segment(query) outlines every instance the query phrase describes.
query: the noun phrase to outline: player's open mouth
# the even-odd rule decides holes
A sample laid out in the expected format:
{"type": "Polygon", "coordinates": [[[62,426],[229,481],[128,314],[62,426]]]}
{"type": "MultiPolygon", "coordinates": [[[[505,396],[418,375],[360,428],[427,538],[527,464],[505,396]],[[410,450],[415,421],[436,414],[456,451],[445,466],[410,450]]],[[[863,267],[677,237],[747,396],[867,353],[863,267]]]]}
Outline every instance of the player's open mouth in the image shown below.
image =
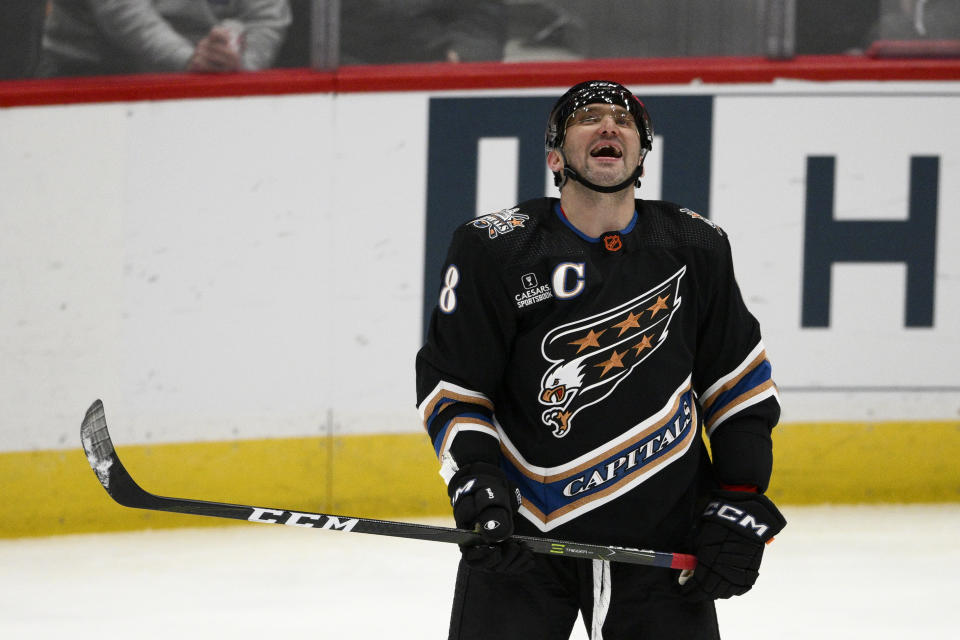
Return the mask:
{"type": "Polygon", "coordinates": [[[622,151],[617,147],[610,145],[601,145],[596,147],[589,152],[592,157],[601,157],[618,158],[622,157],[622,151]]]}

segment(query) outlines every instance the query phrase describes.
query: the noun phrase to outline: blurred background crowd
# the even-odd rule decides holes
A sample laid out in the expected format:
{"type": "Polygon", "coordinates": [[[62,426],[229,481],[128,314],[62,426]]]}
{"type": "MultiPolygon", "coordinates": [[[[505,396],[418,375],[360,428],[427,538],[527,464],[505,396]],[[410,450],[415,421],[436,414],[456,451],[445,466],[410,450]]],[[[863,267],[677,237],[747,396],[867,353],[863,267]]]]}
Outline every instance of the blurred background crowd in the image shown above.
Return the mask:
{"type": "Polygon", "coordinates": [[[227,72],[284,67],[333,68],[340,65],[438,62],[571,60],[575,59],[704,56],[763,56],[776,59],[811,54],[942,56],[960,56],[960,0],[108,0],[4,0],[0,13],[0,79],[162,72],[227,72]]]}

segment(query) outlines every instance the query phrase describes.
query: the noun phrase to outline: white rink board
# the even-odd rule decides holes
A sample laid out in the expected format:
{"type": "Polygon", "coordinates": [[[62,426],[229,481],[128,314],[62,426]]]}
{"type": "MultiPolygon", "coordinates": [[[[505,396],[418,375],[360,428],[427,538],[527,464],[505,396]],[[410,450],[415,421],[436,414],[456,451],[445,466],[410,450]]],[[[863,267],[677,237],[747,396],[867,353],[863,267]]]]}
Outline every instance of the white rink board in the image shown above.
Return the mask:
{"type": "MultiPolygon", "coordinates": [[[[76,447],[78,422],[92,399],[103,398],[116,439],[126,444],[330,434],[417,432],[412,359],[420,345],[429,97],[434,94],[412,92],[215,99],[0,109],[0,404],[0,452],[76,447]]],[[[792,83],[744,87],[650,87],[649,94],[714,95],[711,215],[731,234],[741,289],[761,321],[785,406],[784,421],[956,420],[959,404],[960,259],[952,249],[960,239],[958,131],[954,121],[960,90],[955,83],[792,83]],[[939,155],[940,179],[935,327],[903,328],[903,266],[893,264],[836,266],[830,329],[800,329],[804,156],[837,155],[837,217],[892,219],[904,216],[908,156],[939,155]]],[[[509,141],[487,145],[479,181],[499,184],[496,156],[515,148],[509,141]]],[[[554,96],[558,89],[455,93],[459,96],[554,96]]],[[[651,174],[639,195],[658,194],[656,155],[651,155],[651,174]]]]}
{"type": "Polygon", "coordinates": [[[885,420],[956,419],[960,412],[960,280],[960,256],[953,248],[960,239],[960,128],[951,124],[960,106],[960,95],[906,89],[894,95],[860,95],[824,89],[764,100],[752,95],[718,97],[715,112],[712,217],[731,234],[738,280],[750,308],[760,320],[784,403],[784,420],[885,420]],[[906,220],[908,212],[909,164],[910,156],[940,156],[939,211],[937,230],[934,327],[926,328],[904,327],[906,265],[889,262],[834,264],[830,328],[802,328],[799,285],[803,270],[805,158],[816,155],[837,157],[834,214],[837,220],[906,220]],[[834,389],[818,393],[814,388],[834,389]]]}

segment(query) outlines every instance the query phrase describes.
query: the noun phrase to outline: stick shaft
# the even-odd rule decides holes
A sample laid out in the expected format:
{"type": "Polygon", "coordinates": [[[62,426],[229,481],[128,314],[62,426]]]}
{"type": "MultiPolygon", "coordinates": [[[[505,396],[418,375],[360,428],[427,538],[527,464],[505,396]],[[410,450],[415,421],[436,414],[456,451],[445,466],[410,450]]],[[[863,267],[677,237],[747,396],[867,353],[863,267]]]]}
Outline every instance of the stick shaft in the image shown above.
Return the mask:
{"type": "MultiPolygon", "coordinates": [[[[118,458],[108,431],[102,402],[98,400],[88,409],[81,426],[81,440],[89,462],[105,490],[117,502],[126,507],[282,525],[388,536],[393,537],[460,544],[484,544],[482,537],[473,532],[456,528],[282,509],[159,496],[146,491],[137,484],[118,458]]],[[[535,553],[611,561],[676,569],[693,569],[697,560],[691,555],[588,544],[519,535],[512,538],[524,543],[535,553]]]]}

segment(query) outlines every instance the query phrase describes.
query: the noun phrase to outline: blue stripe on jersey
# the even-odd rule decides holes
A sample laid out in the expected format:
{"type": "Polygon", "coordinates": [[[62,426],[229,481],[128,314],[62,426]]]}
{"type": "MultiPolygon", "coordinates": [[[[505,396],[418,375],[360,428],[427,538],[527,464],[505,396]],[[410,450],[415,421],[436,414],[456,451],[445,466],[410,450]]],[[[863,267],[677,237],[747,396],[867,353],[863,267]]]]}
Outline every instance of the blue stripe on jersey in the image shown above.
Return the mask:
{"type": "Polygon", "coordinates": [[[772,379],[772,367],[769,360],[764,360],[742,377],[736,385],[716,396],[710,405],[705,411],[704,421],[709,425],[713,418],[729,406],[732,402],[756,388],[766,383],[772,379]]]}
{"type": "Polygon", "coordinates": [[[456,414],[446,421],[433,439],[433,445],[435,452],[438,457],[441,455],[441,450],[452,422],[466,418],[472,419],[483,423],[489,425],[491,430],[495,428],[490,422],[489,416],[480,413],[468,412],[456,414]]]}
{"type": "Polygon", "coordinates": [[[698,431],[697,417],[693,407],[692,392],[687,392],[682,397],[675,414],[658,428],[638,441],[628,442],[602,458],[594,461],[587,467],[537,480],[522,472],[507,458],[501,459],[507,476],[520,487],[525,504],[545,525],[558,518],[576,516],[569,512],[593,509],[614,498],[619,489],[629,489],[629,484],[635,481],[639,482],[662,469],[678,453],[687,448],[698,431]]]}
{"type": "Polygon", "coordinates": [[[429,416],[426,417],[425,424],[428,433],[432,432],[433,423],[440,412],[446,407],[455,402],[453,399],[442,399],[437,402],[429,416]]]}

